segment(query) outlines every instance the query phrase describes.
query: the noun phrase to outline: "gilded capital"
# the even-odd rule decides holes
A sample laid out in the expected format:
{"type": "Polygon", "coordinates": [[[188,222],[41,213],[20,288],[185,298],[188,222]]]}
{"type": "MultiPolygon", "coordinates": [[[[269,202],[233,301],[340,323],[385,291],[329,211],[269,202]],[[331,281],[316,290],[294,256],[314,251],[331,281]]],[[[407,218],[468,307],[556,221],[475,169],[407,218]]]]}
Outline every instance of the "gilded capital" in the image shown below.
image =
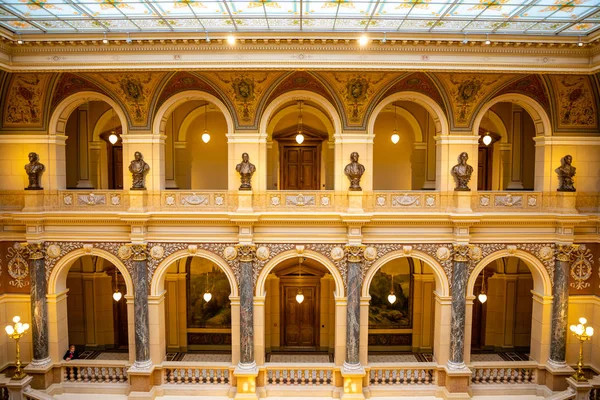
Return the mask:
{"type": "Polygon", "coordinates": [[[19,244],[26,250],[27,254],[28,252],[29,258],[30,260],[34,260],[43,259],[45,255],[45,251],[43,242],[34,243],[30,243],[27,242],[19,244]]]}
{"type": "Polygon", "coordinates": [[[363,261],[364,253],[366,246],[364,245],[347,245],[344,247],[344,251],[347,257],[347,261],[350,262],[354,262],[359,263],[363,261]]]}
{"type": "Polygon", "coordinates": [[[148,258],[148,253],[147,244],[143,243],[144,244],[130,244],[126,245],[131,249],[131,256],[133,261],[146,261],[148,258]]]}
{"type": "Polygon", "coordinates": [[[473,245],[463,245],[453,244],[453,260],[459,262],[468,262],[471,260],[472,252],[473,245]]]}
{"type": "Polygon", "coordinates": [[[569,262],[571,258],[572,253],[578,249],[580,245],[573,244],[567,245],[557,244],[556,249],[555,256],[557,261],[562,261],[569,262]]]}
{"type": "Polygon", "coordinates": [[[241,262],[251,262],[254,260],[256,251],[256,246],[252,244],[239,244],[234,247],[236,248],[238,257],[241,262]]]}

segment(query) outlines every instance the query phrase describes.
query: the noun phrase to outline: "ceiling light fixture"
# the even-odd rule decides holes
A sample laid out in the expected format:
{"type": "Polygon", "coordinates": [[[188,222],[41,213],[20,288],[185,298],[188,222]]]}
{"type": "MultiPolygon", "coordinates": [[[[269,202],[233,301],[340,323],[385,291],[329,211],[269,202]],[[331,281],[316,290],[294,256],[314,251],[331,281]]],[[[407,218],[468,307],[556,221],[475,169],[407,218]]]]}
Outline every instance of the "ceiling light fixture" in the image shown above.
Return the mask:
{"type": "Polygon", "coordinates": [[[391,285],[390,289],[390,293],[388,296],[388,300],[390,304],[394,304],[396,302],[397,298],[394,292],[394,276],[392,273],[391,285]]]}
{"type": "Polygon", "coordinates": [[[297,124],[297,133],[295,139],[298,144],[302,144],[304,140],[303,129],[303,128],[302,107],[303,103],[302,101],[298,101],[299,112],[297,124]]]}
{"type": "Polygon", "coordinates": [[[394,104],[394,128],[393,133],[391,137],[391,140],[393,144],[397,144],[399,142],[400,138],[400,137],[397,130],[397,119],[396,104],[394,104]]]}
{"type": "MultiPolygon", "coordinates": [[[[491,136],[489,131],[486,131],[485,135],[483,136],[482,141],[485,146],[489,146],[492,143],[493,139],[491,136]]],[[[489,115],[490,109],[488,109],[487,112],[487,118],[489,122],[489,115]]]]}
{"type": "Polygon", "coordinates": [[[207,107],[208,103],[205,104],[204,117],[204,126],[205,128],[201,138],[204,143],[208,143],[210,141],[211,137],[207,128],[207,107]]]}
{"type": "Polygon", "coordinates": [[[231,33],[227,36],[227,40],[228,44],[232,46],[236,44],[236,40],[235,36],[231,33]]]}
{"type": "Polygon", "coordinates": [[[578,46],[581,47],[583,46],[583,41],[582,43],[581,37],[579,37],[578,42],[578,46]]]}
{"type": "Polygon", "coordinates": [[[362,47],[366,46],[368,44],[369,40],[367,35],[366,34],[362,34],[364,35],[361,35],[358,41],[359,45],[362,47]]]}
{"type": "Polygon", "coordinates": [[[482,284],[480,292],[478,296],[478,299],[482,304],[486,302],[487,301],[487,297],[485,285],[485,271],[482,271],[482,284]]]}
{"type": "MultiPolygon", "coordinates": [[[[108,139],[111,144],[114,145],[117,143],[119,138],[117,134],[115,129],[113,128],[111,131],[108,139]]],[[[111,114],[112,112],[111,119],[111,126],[114,119],[114,109],[111,109],[111,114]]]]}
{"type": "Polygon", "coordinates": [[[104,44],[108,44],[109,42],[106,36],[106,33],[104,33],[104,37],[102,41],[104,44]]]}
{"type": "Polygon", "coordinates": [[[118,302],[122,298],[122,294],[119,290],[118,285],[118,279],[117,270],[115,267],[114,276],[114,284],[115,290],[112,296],[114,300],[114,301],[118,302]]]}
{"type": "Polygon", "coordinates": [[[208,285],[208,277],[209,273],[207,271],[206,277],[206,281],[205,292],[203,295],[203,299],[207,302],[208,302],[212,299],[212,295],[209,290],[208,285]]]}
{"type": "Polygon", "coordinates": [[[491,44],[491,40],[489,38],[488,34],[486,34],[486,38],[485,43],[486,45],[490,45],[491,44]]]}
{"type": "MultiPolygon", "coordinates": [[[[296,296],[296,300],[300,305],[304,300],[304,296],[302,292],[302,288],[300,287],[299,286],[296,296]]],[[[302,261],[303,261],[302,257],[299,257],[299,265],[298,263],[299,269],[299,279],[301,282],[301,275],[302,271],[301,269],[302,265],[302,261]]]]}
{"type": "Polygon", "coordinates": [[[386,43],[387,39],[386,38],[386,32],[384,32],[384,36],[381,43],[386,43]]]}
{"type": "Polygon", "coordinates": [[[467,37],[467,35],[465,32],[465,36],[463,40],[462,41],[463,44],[468,44],[469,41],[467,37]]]}
{"type": "Polygon", "coordinates": [[[211,39],[210,39],[208,31],[206,31],[206,36],[205,41],[208,43],[210,43],[211,39]]]}
{"type": "Polygon", "coordinates": [[[20,35],[18,37],[17,44],[22,45],[23,43],[23,41],[20,35]]]}

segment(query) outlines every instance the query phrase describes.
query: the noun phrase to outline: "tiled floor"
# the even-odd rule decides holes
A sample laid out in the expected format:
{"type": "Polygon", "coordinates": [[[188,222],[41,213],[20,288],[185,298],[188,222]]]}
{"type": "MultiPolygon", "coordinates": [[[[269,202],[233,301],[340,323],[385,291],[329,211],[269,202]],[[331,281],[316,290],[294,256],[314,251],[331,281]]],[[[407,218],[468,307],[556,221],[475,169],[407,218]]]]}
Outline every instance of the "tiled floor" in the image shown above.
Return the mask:
{"type": "Polygon", "coordinates": [[[180,361],[195,362],[231,362],[232,359],[231,354],[198,354],[193,353],[189,354],[184,354],[180,361]]]}
{"type": "Polygon", "coordinates": [[[371,363],[388,363],[409,362],[417,362],[419,361],[414,354],[399,354],[397,355],[369,355],[367,360],[371,363]]]}
{"type": "Polygon", "coordinates": [[[471,354],[471,361],[475,362],[490,361],[504,361],[504,359],[498,354],[471,354]]]}
{"type": "Polygon", "coordinates": [[[292,354],[270,354],[268,361],[274,363],[327,363],[332,362],[331,358],[329,354],[292,354]]]}
{"type": "Polygon", "coordinates": [[[114,360],[127,361],[129,358],[129,354],[124,352],[102,352],[95,357],[96,360],[114,360]]]}

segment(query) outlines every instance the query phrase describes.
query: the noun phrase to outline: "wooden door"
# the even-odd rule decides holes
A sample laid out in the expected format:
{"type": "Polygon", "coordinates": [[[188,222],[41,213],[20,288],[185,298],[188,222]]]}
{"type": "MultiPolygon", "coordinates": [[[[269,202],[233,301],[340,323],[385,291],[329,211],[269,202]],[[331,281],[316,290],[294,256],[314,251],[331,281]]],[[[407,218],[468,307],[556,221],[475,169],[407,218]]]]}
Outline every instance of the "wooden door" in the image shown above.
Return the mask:
{"type": "Polygon", "coordinates": [[[112,159],[112,185],[111,189],[123,189],[123,154],[122,147],[118,146],[113,146],[112,159]]]}
{"type": "Polygon", "coordinates": [[[309,287],[302,286],[301,289],[304,296],[304,300],[301,304],[296,301],[296,295],[300,286],[284,286],[283,289],[284,312],[282,316],[283,324],[283,346],[288,347],[316,347],[317,344],[316,337],[318,330],[317,312],[316,307],[317,303],[315,286],[309,287]]]}
{"type": "Polygon", "coordinates": [[[320,173],[319,168],[319,146],[283,146],[282,153],[282,164],[281,168],[282,174],[281,181],[283,190],[319,190],[320,173]]]}

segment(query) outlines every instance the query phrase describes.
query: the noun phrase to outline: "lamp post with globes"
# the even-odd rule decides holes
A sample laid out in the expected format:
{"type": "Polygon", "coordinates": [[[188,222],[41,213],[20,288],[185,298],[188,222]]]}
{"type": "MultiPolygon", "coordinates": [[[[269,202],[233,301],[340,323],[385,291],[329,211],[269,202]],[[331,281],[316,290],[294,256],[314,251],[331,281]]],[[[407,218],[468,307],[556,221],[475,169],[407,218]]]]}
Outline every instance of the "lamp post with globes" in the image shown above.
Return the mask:
{"type": "Polygon", "coordinates": [[[12,378],[16,380],[21,380],[26,376],[25,372],[21,369],[20,350],[19,340],[26,334],[29,328],[29,323],[21,323],[19,315],[13,318],[14,325],[7,325],[5,328],[6,332],[10,338],[15,340],[16,344],[16,370],[12,378]]]}
{"type": "Polygon", "coordinates": [[[583,365],[583,343],[590,340],[594,333],[593,327],[589,326],[584,326],[587,322],[586,318],[582,317],[579,320],[579,324],[570,326],[570,329],[575,337],[579,340],[580,344],[579,355],[579,359],[577,365],[577,370],[572,378],[579,382],[583,381],[587,381],[582,369],[583,365]]]}

